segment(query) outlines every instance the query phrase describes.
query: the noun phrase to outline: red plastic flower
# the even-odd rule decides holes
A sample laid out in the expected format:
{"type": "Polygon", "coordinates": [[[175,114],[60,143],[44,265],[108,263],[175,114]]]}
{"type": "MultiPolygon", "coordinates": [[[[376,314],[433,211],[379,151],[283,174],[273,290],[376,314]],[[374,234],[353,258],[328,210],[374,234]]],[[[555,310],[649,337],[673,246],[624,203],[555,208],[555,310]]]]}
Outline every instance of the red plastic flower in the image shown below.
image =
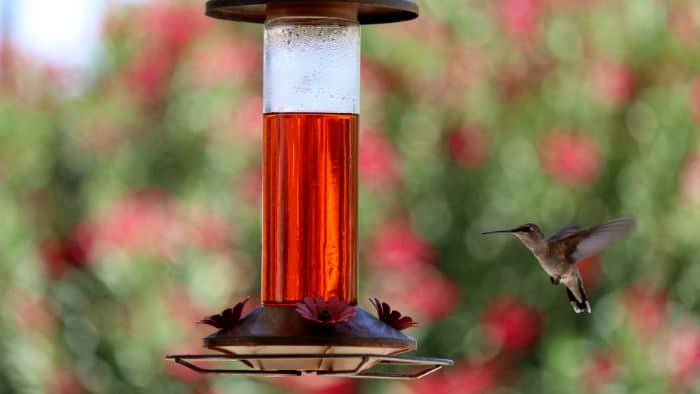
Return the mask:
{"type": "Polygon", "coordinates": [[[381,321],[387,324],[397,330],[401,331],[407,328],[420,326],[410,316],[402,316],[400,312],[396,310],[392,311],[390,306],[387,303],[383,302],[376,298],[370,298],[370,301],[377,311],[378,317],[381,321]]]}
{"type": "Polygon", "coordinates": [[[220,314],[207,317],[198,322],[202,324],[207,324],[220,329],[230,328],[240,320],[241,315],[243,308],[245,304],[249,298],[247,298],[242,301],[236,304],[231,308],[226,309],[220,314]]]}
{"type": "Polygon", "coordinates": [[[313,322],[326,325],[333,325],[344,322],[355,316],[356,310],[355,306],[350,305],[347,301],[340,301],[337,296],[333,296],[326,301],[324,298],[319,296],[314,298],[310,297],[305,297],[303,303],[297,303],[297,307],[296,311],[304,318],[313,322]]]}

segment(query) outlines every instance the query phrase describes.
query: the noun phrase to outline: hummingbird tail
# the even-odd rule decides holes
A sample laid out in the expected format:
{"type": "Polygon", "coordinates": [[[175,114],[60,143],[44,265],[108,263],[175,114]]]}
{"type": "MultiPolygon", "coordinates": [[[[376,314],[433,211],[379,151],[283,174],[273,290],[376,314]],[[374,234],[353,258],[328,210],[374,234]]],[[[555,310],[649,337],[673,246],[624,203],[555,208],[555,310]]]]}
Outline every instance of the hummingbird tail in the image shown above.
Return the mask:
{"type": "Polygon", "coordinates": [[[567,294],[571,305],[573,309],[576,313],[580,313],[584,312],[591,313],[591,307],[586,295],[585,291],[582,286],[579,286],[579,292],[581,295],[582,300],[580,301],[577,299],[570,289],[567,288],[567,294]]]}

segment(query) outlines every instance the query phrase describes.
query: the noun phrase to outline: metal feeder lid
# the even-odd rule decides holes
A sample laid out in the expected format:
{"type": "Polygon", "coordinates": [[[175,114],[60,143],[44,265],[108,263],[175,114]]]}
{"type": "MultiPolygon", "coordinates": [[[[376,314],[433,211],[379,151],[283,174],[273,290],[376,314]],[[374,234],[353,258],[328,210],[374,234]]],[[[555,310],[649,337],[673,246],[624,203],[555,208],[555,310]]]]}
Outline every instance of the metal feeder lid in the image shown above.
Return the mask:
{"type": "MultiPolygon", "coordinates": [[[[273,5],[277,7],[295,7],[306,6],[315,8],[324,7],[357,7],[357,19],[360,24],[375,24],[396,22],[414,19],[419,16],[419,6],[412,0],[283,0],[209,0],[206,4],[206,15],[215,18],[236,21],[263,23],[268,19],[268,6],[273,5]]],[[[312,15],[299,15],[303,16],[314,16],[312,15]]]]}

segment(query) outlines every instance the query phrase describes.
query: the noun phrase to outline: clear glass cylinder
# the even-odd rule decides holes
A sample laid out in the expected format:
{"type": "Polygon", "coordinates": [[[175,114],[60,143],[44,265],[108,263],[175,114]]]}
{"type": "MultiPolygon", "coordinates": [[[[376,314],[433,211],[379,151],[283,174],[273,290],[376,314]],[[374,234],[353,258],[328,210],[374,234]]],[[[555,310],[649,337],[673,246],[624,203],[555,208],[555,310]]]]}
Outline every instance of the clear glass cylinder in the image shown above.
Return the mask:
{"type": "Polygon", "coordinates": [[[263,88],[265,113],[300,112],[329,113],[345,113],[358,114],[360,106],[360,27],[357,22],[337,18],[315,17],[281,17],[266,22],[264,36],[264,71],[263,88]]]}
{"type": "Polygon", "coordinates": [[[357,166],[360,69],[360,29],[357,22],[329,17],[280,17],[265,23],[264,82],[264,117],[262,302],[267,305],[292,305],[307,296],[338,297],[356,304],[357,280],[357,166]]]}

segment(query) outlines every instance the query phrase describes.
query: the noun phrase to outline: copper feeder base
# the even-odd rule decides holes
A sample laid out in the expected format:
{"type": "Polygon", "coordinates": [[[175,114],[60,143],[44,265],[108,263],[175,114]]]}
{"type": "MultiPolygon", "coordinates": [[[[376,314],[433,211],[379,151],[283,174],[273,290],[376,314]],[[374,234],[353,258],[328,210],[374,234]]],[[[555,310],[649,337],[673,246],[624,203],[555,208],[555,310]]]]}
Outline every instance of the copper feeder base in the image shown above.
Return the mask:
{"type": "Polygon", "coordinates": [[[204,347],[221,353],[197,355],[170,355],[166,357],[199,372],[264,376],[297,375],[304,373],[315,373],[321,375],[337,375],[351,377],[392,378],[420,378],[453,362],[445,359],[396,356],[416,349],[416,341],[382,322],[362,308],[357,307],[355,316],[347,322],[331,327],[324,327],[305,320],[296,312],[294,306],[259,306],[247,315],[232,328],[224,329],[204,338],[204,347]],[[248,368],[242,369],[207,368],[192,362],[224,362],[239,361],[248,368]],[[402,372],[372,372],[367,370],[379,364],[395,364],[408,368],[402,372]]]}

